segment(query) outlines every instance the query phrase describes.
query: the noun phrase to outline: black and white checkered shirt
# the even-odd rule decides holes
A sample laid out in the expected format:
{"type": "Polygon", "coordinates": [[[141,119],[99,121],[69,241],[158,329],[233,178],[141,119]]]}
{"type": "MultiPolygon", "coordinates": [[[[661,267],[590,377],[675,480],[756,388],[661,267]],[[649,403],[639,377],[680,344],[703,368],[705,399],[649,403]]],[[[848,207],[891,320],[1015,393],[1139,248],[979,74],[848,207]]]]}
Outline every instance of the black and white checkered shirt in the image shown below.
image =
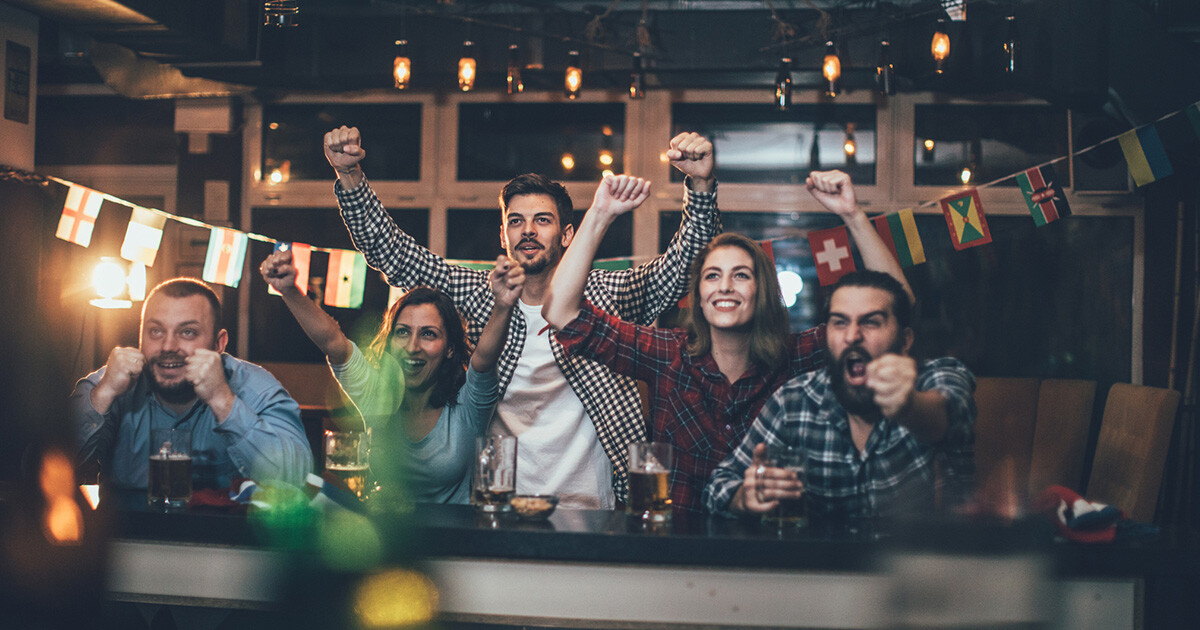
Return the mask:
{"type": "MultiPolygon", "coordinates": [[[[335,182],[335,191],[344,221],[357,248],[364,254],[369,265],[385,274],[390,284],[400,287],[428,286],[441,289],[452,298],[467,323],[467,335],[476,344],[494,306],[494,296],[488,284],[488,272],[452,265],[416,242],[396,225],[366,181],[352,191],[335,182]]],[[[627,321],[651,326],[660,314],[686,294],[688,268],[695,256],[721,229],[715,194],[687,190],[683,219],[666,252],[640,266],[625,270],[591,270],[583,293],[594,305],[627,321]]],[[[594,424],[601,444],[613,465],[613,489],[619,502],[627,499],[627,445],[645,438],[645,426],[636,382],[612,371],[606,366],[587,359],[567,357],[553,335],[549,340],[557,363],[594,424]]],[[[508,339],[497,366],[501,396],[505,393],[522,353],[528,330],[522,312],[515,308],[509,328],[508,339]]]]}

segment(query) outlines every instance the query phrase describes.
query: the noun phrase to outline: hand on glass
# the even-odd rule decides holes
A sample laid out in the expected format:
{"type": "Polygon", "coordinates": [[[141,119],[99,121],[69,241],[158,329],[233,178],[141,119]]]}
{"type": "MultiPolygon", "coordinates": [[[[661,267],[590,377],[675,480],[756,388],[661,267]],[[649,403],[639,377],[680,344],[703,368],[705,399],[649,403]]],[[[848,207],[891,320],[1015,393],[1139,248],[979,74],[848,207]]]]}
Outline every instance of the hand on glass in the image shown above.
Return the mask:
{"type": "Polygon", "coordinates": [[[805,490],[803,484],[795,471],[767,465],[765,458],[766,444],[760,444],[755,447],[752,464],[746,469],[743,484],[735,497],[734,506],[737,511],[764,513],[774,510],[780,500],[801,499],[805,490]]]}

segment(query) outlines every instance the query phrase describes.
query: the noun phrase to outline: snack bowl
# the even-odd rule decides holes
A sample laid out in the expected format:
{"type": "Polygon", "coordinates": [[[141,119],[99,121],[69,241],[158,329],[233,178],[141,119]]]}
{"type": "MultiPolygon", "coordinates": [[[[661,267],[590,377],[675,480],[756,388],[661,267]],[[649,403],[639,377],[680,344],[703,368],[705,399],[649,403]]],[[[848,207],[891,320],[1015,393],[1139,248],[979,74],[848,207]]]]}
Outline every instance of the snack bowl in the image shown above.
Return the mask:
{"type": "Polygon", "coordinates": [[[554,512],[559,498],[555,495],[516,495],[510,500],[510,504],[520,518],[530,520],[545,520],[554,512]]]}

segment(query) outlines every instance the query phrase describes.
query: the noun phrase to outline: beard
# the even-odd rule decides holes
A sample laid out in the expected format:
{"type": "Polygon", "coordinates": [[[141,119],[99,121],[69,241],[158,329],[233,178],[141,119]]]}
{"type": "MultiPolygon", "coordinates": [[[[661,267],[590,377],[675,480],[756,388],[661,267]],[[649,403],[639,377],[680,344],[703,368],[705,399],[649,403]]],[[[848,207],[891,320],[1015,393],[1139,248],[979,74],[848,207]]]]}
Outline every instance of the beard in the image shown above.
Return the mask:
{"type": "Polygon", "coordinates": [[[146,362],[143,368],[143,372],[147,379],[153,392],[163,401],[170,404],[182,404],[195,399],[196,395],[193,384],[182,377],[178,382],[168,383],[160,381],[154,372],[154,365],[161,361],[187,361],[183,355],[173,354],[161,354],[146,362]]]}
{"type": "MultiPolygon", "coordinates": [[[[857,369],[865,373],[866,365],[874,358],[861,346],[856,345],[847,347],[831,366],[831,385],[837,399],[849,414],[857,416],[869,422],[874,422],[882,417],[882,411],[874,400],[874,391],[865,384],[857,385],[847,382],[846,375],[848,370],[857,369]]],[[[884,353],[900,354],[903,349],[903,339],[898,337],[884,353]]]]}
{"type": "MultiPolygon", "coordinates": [[[[518,260],[523,269],[527,275],[535,275],[541,273],[551,266],[561,260],[563,252],[563,248],[556,242],[538,252],[532,260],[524,260],[517,256],[510,255],[514,260],[518,260]]],[[[526,240],[518,243],[518,247],[524,242],[537,242],[526,240]]]]}

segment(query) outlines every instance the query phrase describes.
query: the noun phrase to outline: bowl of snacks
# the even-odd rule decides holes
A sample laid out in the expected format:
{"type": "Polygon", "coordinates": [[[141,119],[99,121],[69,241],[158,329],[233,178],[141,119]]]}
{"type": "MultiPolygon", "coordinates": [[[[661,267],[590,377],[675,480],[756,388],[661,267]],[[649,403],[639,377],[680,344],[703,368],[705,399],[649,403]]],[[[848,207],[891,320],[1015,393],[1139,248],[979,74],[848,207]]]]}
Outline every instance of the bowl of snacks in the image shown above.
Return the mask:
{"type": "Polygon", "coordinates": [[[510,504],[520,518],[530,520],[546,520],[554,511],[558,502],[558,497],[554,495],[516,495],[510,500],[510,504]]]}

